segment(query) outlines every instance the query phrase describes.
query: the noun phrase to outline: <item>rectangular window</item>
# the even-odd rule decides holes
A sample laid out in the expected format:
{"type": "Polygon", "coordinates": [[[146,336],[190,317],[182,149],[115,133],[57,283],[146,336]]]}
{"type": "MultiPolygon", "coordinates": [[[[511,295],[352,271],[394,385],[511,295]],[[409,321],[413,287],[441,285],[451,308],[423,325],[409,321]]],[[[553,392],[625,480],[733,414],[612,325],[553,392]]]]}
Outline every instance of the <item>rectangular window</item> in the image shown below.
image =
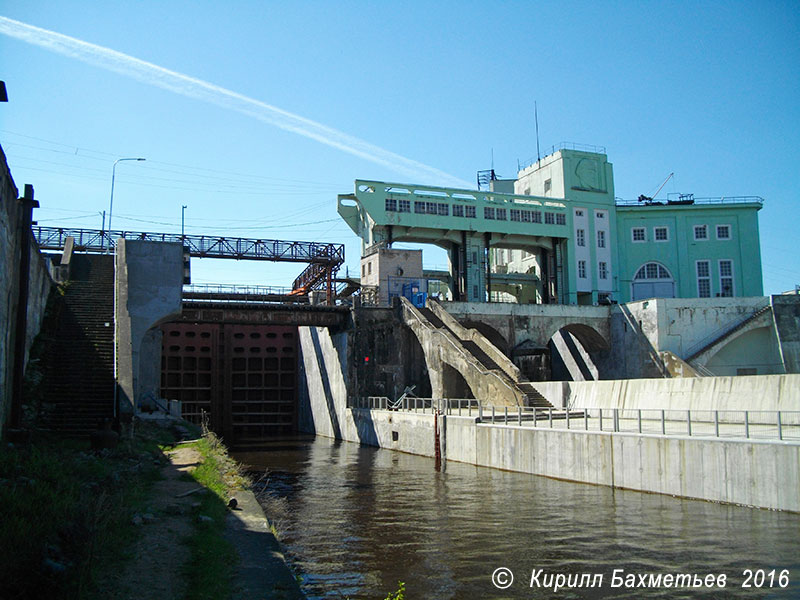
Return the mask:
{"type": "Polygon", "coordinates": [[[531,215],[531,219],[533,223],[542,223],[542,213],[538,211],[532,211],[531,215]]]}
{"type": "Polygon", "coordinates": [[[473,206],[466,206],[465,209],[465,216],[468,218],[476,218],[476,208],[473,206]]]}
{"type": "Polygon", "coordinates": [[[558,213],[557,215],[556,213],[556,224],[559,225],[566,225],[566,215],[562,213],[558,213]]]}
{"type": "Polygon", "coordinates": [[[545,212],[544,214],[545,224],[554,224],[555,222],[555,217],[554,213],[550,212],[545,212]]]}
{"type": "Polygon", "coordinates": [[[415,201],[414,204],[414,210],[415,214],[424,214],[425,212],[425,202],[419,201],[415,201]]]}
{"type": "Polygon", "coordinates": [[[544,181],[544,193],[546,194],[551,191],[552,187],[552,183],[551,179],[548,179],[544,181]]]}
{"type": "Polygon", "coordinates": [[[733,297],[734,293],[733,278],[733,271],[732,260],[725,259],[719,261],[720,291],[720,296],[727,297],[733,297]]]}
{"type": "Polygon", "coordinates": [[[367,265],[368,270],[368,274],[372,275],[372,262],[369,262],[367,265]]]}
{"type": "Polygon", "coordinates": [[[506,209],[504,208],[497,208],[496,211],[496,219],[499,220],[506,220],[506,209]]]}
{"type": "Polygon", "coordinates": [[[522,222],[527,222],[527,223],[531,222],[531,211],[526,210],[522,210],[521,213],[522,222]]]}
{"type": "Polygon", "coordinates": [[[437,205],[438,209],[438,214],[441,216],[449,216],[449,205],[444,203],[440,203],[437,205]]]}
{"type": "Polygon", "coordinates": [[[584,260],[579,260],[578,263],[578,278],[585,279],[586,277],[586,261],[584,260]]]}
{"type": "Polygon", "coordinates": [[[582,229],[578,229],[576,232],[576,245],[581,247],[585,246],[585,231],[582,229]]]}
{"type": "Polygon", "coordinates": [[[596,218],[599,219],[604,219],[605,217],[605,213],[603,212],[596,212],[596,218]]]}
{"type": "Polygon", "coordinates": [[[575,216],[578,217],[583,217],[584,213],[583,210],[576,210],[575,212],[575,216]]]}
{"type": "Polygon", "coordinates": [[[364,277],[366,276],[366,265],[364,264],[362,264],[362,267],[361,272],[362,270],[361,276],[364,277]]]}
{"type": "Polygon", "coordinates": [[[485,219],[494,220],[495,218],[495,209],[492,207],[484,207],[484,217],[485,219]]]}
{"type": "Polygon", "coordinates": [[[403,199],[399,200],[398,212],[403,212],[410,213],[410,201],[408,200],[401,200],[403,199]]]}
{"type": "Polygon", "coordinates": [[[397,210],[397,203],[396,199],[389,198],[385,198],[385,210],[389,212],[396,212],[397,210]]]}
{"type": "Polygon", "coordinates": [[[605,231],[601,230],[597,231],[597,244],[598,248],[605,248],[606,246],[605,231]]]}
{"type": "Polygon", "coordinates": [[[668,241],[668,227],[654,227],[654,240],[658,242],[668,241]]]}
{"type": "Polygon", "coordinates": [[[520,216],[521,211],[518,209],[510,209],[510,220],[513,222],[520,222],[521,220],[521,214],[520,216]]]}
{"type": "Polygon", "coordinates": [[[728,240],[731,238],[730,225],[716,225],[716,236],[718,240],[728,240]]]}
{"type": "Polygon", "coordinates": [[[694,240],[708,240],[708,232],[707,225],[697,225],[693,227],[694,235],[694,240]]]}
{"type": "Polygon", "coordinates": [[[456,217],[463,217],[464,215],[464,210],[463,212],[464,207],[461,205],[453,205],[453,216],[456,217]]]}
{"type": "Polygon", "coordinates": [[[426,202],[426,210],[427,214],[431,214],[436,215],[438,212],[438,208],[437,203],[433,202],[426,202]]]}
{"type": "Polygon", "coordinates": [[[710,272],[710,264],[708,260],[696,261],[696,268],[698,292],[698,297],[705,298],[711,297],[710,272]]]}
{"type": "Polygon", "coordinates": [[[607,279],[608,272],[607,269],[607,263],[602,261],[600,261],[598,265],[598,270],[599,278],[602,279],[607,279]]]}
{"type": "Polygon", "coordinates": [[[644,227],[635,227],[631,229],[632,235],[632,242],[642,242],[646,241],[646,231],[644,227]]]}

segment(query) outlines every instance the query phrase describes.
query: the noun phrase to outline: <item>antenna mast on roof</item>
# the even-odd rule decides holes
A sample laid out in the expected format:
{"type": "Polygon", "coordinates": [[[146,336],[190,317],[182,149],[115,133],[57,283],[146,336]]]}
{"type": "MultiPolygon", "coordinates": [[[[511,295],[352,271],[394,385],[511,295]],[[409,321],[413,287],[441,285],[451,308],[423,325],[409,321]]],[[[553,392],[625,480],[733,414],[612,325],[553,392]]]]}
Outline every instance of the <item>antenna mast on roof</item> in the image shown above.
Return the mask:
{"type": "Polygon", "coordinates": [[[535,123],[536,131],[537,153],[537,162],[540,162],[541,159],[539,141],[539,137],[538,114],[538,110],[537,103],[535,100],[535,123]]]}

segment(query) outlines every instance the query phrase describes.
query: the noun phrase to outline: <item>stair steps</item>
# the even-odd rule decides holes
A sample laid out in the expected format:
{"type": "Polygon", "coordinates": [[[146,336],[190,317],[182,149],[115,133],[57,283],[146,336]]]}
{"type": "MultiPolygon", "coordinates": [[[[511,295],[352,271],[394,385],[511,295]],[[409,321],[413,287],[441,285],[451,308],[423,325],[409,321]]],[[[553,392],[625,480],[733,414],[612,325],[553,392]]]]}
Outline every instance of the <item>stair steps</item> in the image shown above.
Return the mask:
{"type": "Polygon", "coordinates": [[[54,341],[44,354],[43,361],[45,376],[45,392],[40,420],[40,429],[78,436],[89,435],[103,420],[113,418],[114,377],[113,373],[114,343],[113,319],[114,301],[114,256],[77,254],[72,259],[70,280],[61,299],[60,315],[54,341]]]}

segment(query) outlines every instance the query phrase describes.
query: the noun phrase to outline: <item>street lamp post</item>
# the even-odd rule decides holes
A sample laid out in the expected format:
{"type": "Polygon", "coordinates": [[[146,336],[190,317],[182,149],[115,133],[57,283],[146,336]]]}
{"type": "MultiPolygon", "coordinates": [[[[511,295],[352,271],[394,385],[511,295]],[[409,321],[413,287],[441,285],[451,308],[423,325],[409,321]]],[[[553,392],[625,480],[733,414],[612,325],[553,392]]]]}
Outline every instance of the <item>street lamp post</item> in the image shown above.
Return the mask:
{"type": "Polygon", "coordinates": [[[109,239],[110,237],[112,216],[113,210],[114,182],[115,184],[115,170],[118,163],[124,161],[145,161],[145,158],[120,158],[115,161],[112,168],[112,175],[111,190],[109,212],[108,219],[108,223],[109,239]]]}
{"type": "MultiPolygon", "coordinates": [[[[119,337],[117,314],[117,287],[115,283],[114,290],[114,314],[113,318],[114,330],[113,359],[114,386],[113,395],[113,403],[114,425],[117,431],[120,432],[119,382],[118,384],[118,354],[117,341],[119,337]]],[[[111,226],[113,206],[113,201],[115,177],[115,170],[118,163],[124,161],[145,161],[145,158],[135,157],[129,158],[120,158],[115,161],[112,168],[112,176],[110,202],[108,220],[109,244],[109,250],[111,250],[111,226]]]]}
{"type": "Polygon", "coordinates": [[[185,210],[187,207],[187,205],[182,205],[181,229],[182,242],[183,240],[185,244],[184,235],[184,223],[185,219],[184,218],[185,214],[185,210]]]}

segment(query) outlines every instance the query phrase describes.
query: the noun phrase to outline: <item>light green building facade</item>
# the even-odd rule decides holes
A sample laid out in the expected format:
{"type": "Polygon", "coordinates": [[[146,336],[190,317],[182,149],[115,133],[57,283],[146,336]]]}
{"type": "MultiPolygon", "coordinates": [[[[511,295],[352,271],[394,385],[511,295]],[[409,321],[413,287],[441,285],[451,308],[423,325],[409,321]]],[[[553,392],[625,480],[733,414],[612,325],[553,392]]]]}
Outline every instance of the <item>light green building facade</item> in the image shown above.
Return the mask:
{"type": "Polygon", "coordinates": [[[397,241],[434,244],[448,251],[449,275],[446,279],[450,299],[474,302],[499,301],[575,304],[621,303],[653,297],[672,298],[761,296],[763,292],[757,213],[763,202],[760,198],[695,199],[689,196],[666,200],[619,201],[615,197],[613,167],[601,147],[561,147],[519,171],[516,180],[492,181],[492,192],[358,180],[353,194],[339,195],[339,213],[362,240],[362,271],[368,272],[369,260],[397,241]]]}
{"type": "Polygon", "coordinates": [[[617,206],[617,237],[619,252],[619,301],[637,300],[650,297],[734,297],[763,295],[761,263],[757,212],[761,207],[761,200],[756,197],[716,201],[696,199],[692,204],[645,204],[640,206],[624,205],[617,206]]]}

